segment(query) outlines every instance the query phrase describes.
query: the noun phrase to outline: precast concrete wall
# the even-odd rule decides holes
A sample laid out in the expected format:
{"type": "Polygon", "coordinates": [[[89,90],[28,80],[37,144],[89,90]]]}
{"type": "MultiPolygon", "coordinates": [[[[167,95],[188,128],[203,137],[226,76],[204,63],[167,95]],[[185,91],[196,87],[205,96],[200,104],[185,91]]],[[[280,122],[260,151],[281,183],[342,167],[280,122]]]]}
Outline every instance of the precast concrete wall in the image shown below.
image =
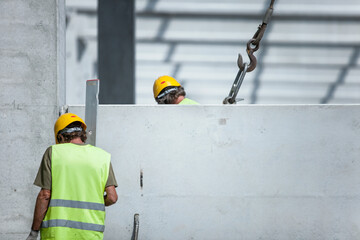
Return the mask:
{"type": "MultiPolygon", "coordinates": [[[[133,231],[133,215],[138,212],[140,217],[139,239],[154,240],[167,239],[272,239],[277,240],[302,239],[360,239],[360,105],[319,105],[247,106],[110,106],[101,105],[98,110],[97,144],[112,154],[112,162],[117,179],[119,199],[116,205],[107,208],[105,239],[130,239],[133,231]]],[[[74,107],[69,110],[84,116],[84,107],[74,107]]],[[[36,169],[32,165],[31,174],[36,169]]]]}
{"type": "Polygon", "coordinates": [[[43,153],[47,146],[54,143],[53,134],[53,125],[58,115],[58,106],[63,105],[65,101],[65,5],[64,0],[0,0],[0,7],[0,96],[0,164],[0,189],[1,193],[0,202],[0,239],[8,240],[17,239],[25,239],[30,230],[36,198],[39,189],[32,186],[43,153]]]}

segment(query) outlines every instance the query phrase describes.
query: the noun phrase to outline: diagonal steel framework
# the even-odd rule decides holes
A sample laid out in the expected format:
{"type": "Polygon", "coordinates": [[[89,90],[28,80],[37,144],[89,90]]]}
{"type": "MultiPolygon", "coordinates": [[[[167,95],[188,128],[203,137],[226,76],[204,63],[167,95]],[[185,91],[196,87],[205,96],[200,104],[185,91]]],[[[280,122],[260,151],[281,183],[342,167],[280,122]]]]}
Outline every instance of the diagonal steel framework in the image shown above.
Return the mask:
{"type": "Polygon", "coordinates": [[[356,65],[356,61],[360,55],[360,47],[356,47],[353,52],[349,59],[349,61],[347,65],[341,69],[341,70],[336,81],[330,85],[325,95],[320,101],[321,104],[325,104],[329,103],[330,100],[334,98],[334,95],[338,87],[345,82],[346,76],[347,76],[350,69],[356,65]]]}

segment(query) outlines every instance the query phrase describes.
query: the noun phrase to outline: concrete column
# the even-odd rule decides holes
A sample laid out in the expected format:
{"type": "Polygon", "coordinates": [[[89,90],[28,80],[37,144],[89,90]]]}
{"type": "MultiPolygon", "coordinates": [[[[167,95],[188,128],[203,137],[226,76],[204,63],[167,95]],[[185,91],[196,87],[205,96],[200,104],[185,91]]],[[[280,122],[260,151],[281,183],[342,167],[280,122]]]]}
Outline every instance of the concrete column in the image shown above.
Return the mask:
{"type": "Polygon", "coordinates": [[[134,61],[135,57],[134,34],[134,0],[125,0],[121,1],[115,0],[107,0],[105,1],[98,1],[98,60],[100,84],[100,89],[99,100],[101,104],[131,104],[135,103],[135,65],[134,61]]]}
{"type": "Polygon", "coordinates": [[[2,194],[0,201],[1,210],[0,219],[0,239],[24,239],[30,230],[35,202],[37,194],[40,189],[32,185],[42,158],[43,153],[49,145],[54,144],[53,125],[58,115],[59,106],[65,104],[65,5],[64,0],[0,0],[0,28],[2,33],[0,37],[0,64],[1,68],[0,77],[0,151],[0,190],[2,194]]]}

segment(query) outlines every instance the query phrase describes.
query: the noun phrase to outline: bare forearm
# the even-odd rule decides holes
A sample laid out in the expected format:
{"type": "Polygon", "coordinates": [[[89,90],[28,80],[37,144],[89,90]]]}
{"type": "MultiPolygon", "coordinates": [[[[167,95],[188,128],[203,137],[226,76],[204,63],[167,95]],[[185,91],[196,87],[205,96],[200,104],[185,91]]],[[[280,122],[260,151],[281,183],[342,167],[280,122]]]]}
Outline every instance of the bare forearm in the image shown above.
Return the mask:
{"type": "Polygon", "coordinates": [[[114,202],[109,200],[109,197],[108,199],[107,195],[104,196],[105,206],[110,206],[114,204],[114,202]]]}
{"type": "Polygon", "coordinates": [[[117,195],[116,198],[112,197],[108,195],[105,195],[104,198],[105,206],[110,206],[116,203],[117,199],[117,195]]]}
{"type": "Polygon", "coordinates": [[[105,189],[106,193],[105,197],[104,195],[105,206],[109,206],[115,204],[118,198],[116,191],[114,186],[110,186],[105,189]]]}
{"type": "Polygon", "coordinates": [[[50,190],[48,190],[42,189],[38,195],[36,202],[32,227],[33,230],[39,230],[42,222],[44,218],[47,211],[50,199],[51,194],[50,190]]]}

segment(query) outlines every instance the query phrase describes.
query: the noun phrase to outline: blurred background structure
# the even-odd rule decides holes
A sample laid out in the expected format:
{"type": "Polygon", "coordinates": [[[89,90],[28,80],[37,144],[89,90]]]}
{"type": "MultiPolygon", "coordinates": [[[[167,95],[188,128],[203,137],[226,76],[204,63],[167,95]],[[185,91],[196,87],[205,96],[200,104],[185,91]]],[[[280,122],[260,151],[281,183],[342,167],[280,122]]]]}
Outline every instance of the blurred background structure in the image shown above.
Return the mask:
{"type": "MultiPolygon", "coordinates": [[[[350,0],[334,1],[320,0],[314,1],[276,0],[274,8],[274,13],[260,46],[260,50],[255,53],[258,59],[258,67],[252,72],[247,74],[237,97],[246,98],[242,103],[261,104],[318,104],[337,103],[341,104],[360,103],[360,14],[360,0],[350,0]]],[[[163,75],[171,75],[183,84],[189,97],[203,104],[221,104],[223,99],[227,96],[238,70],[236,63],[238,53],[242,54],[244,61],[249,61],[245,51],[247,42],[256,32],[270,1],[260,0],[225,0],[221,1],[211,0],[135,0],[136,35],[136,85],[135,104],[155,104],[152,95],[152,84],[157,77],[163,75]]],[[[87,79],[98,78],[97,45],[97,0],[66,0],[67,16],[66,42],[67,50],[67,104],[84,104],[85,94],[85,83],[87,79]]]]}

